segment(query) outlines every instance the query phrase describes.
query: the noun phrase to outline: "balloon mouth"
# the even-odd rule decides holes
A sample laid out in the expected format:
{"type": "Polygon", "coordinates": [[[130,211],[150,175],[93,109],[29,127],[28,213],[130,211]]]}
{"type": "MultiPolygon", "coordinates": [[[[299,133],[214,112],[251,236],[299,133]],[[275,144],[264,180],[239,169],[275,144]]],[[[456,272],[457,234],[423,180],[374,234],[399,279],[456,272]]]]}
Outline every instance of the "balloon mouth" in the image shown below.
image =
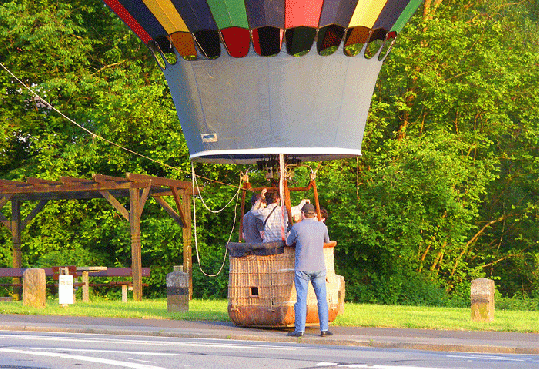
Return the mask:
{"type": "Polygon", "coordinates": [[[191,155],[190,159],[195,162],[199,162],[219,164],[227,163],[238,164],[250,164],[268,160],[280,154],[284,154],[291,160],[298,163],[303,162],[334,160],[343,159],[361,156],[361,149],[345,149],[338,147],[259,147],[261,148],[249,149],[223,150],[205,150],[191,155]]]}

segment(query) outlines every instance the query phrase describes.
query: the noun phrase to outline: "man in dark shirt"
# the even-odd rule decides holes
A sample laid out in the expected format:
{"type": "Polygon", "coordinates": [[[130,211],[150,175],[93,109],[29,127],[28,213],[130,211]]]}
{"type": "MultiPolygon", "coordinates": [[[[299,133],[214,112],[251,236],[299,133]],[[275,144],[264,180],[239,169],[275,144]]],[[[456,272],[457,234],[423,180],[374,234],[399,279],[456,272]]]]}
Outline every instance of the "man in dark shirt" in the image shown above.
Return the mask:
{"type": "Polygon", "coordinates": [[[246,242],[251,243],[262,243],[263,241],[264,222],[261,220],[255,217],[253,213],[252,213],[254,205],[259,201],[261,196],[257,194],[253,194],[251,198],[251,210],[246,213],[243,218],[243,237],[246,242]]]}
{"type": "Polygon", "coordinates": [[[317,220],[313,204],[305,204],[302,208],[302,221],[293,226],[287,240],[287,245],[291,246],[295,244],[295,276],[294,281],[297,294],[297,301],[294,306],[295,312],[295,330],[287,335],[298,337],[303,336],[305,329],[307,306],[307,297],[309,282],[312,283],[318,302],[318,312],[321,334],[322,337],[333,334],[329,331],[328,314],[328,306],[326,292],[326,269],[323,250],[324,244],[329,242],[328,230],[325,224],[317,220]]]}

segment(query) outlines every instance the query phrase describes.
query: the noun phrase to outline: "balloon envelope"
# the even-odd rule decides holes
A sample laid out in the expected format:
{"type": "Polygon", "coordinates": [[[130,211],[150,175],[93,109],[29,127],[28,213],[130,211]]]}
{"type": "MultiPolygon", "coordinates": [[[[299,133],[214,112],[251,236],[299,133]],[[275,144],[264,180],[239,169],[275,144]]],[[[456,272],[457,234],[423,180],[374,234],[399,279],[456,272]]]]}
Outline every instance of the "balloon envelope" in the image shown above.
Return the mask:
{"type": "Polygon", "coordinates": [[[363,54],[367,43],[375,39],[387,40],[399,32],[420,4],[420,0],[103,0],[154,52],[176,52],[179,57],[174,64],[165,60],[162,68],[168,83],[188,145],[192,160],[225,163],[252,163],[276,154],[288,154],[307,161],[329,160],[360,155],[364,126],[367,119],[371,98],[384,55],[366,58],[363,54]],[[358,44],[364,51],[358,54],[344,51],[345,45],[358,44]],[[316,50],[311,49],[316,39],[316,50]]]}

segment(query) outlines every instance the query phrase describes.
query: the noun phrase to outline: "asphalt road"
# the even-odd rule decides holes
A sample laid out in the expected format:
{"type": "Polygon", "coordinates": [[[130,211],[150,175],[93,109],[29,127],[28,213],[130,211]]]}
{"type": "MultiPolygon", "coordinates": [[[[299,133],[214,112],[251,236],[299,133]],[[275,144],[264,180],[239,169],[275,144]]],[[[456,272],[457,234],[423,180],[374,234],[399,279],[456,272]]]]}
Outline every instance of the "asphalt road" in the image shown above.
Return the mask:
{"type": "Polygon", "coordinates": [[[76,368],[107,369],[113,367],[135,369],[170,369],[183,368],[226,369],[249,368],[294,369],[355,368],[390,369],[536,369],[539,365],[539,355],[491,354],[425,351],[418,350],[315,344],[309,344],[297,342],[272,342],[206,338],[166,337],[159,335],[128,335],[58,332],[13,331],[0,331],[0,368],[11,369],[63,369],[76,368]]]}
{"type": "Polygon", "coordinates": [[[431,330],[351,327],[330,327],[334,335],[329,337],[319,337],[318,328],[308,328],[304,337],[298,339],[286,336],[287,330],[237,327],[230,323],[143,319],[96,318],[80,317],[9,315],[0,315],[0,330],[11,331],[90,333],[121,335],[140,335],[168,337],[227,339],[244,341],[289,342],[313,345],[335,345],[380,348],[405,349],[448,352],[539,355],[539,335],[529,333],[445,331],[431,330]]]}

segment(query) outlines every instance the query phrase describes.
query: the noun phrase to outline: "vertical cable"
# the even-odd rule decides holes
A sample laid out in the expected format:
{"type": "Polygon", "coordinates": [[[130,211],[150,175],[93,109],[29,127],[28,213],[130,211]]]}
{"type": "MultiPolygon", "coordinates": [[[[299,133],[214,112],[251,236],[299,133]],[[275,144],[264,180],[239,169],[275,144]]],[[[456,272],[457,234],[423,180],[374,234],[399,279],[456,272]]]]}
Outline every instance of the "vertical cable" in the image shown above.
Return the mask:
{"type": "Polygon", "coordinates": [[[286,242],[285,232],[285,228],[284,215],[285,207],[284,203],[285,199],[284,188],[285,164],[284,158],[284,154],[279,154],[280,168],[280,173],[279,188],[281,205],[281,232],[282,240],[286,242]]]}

